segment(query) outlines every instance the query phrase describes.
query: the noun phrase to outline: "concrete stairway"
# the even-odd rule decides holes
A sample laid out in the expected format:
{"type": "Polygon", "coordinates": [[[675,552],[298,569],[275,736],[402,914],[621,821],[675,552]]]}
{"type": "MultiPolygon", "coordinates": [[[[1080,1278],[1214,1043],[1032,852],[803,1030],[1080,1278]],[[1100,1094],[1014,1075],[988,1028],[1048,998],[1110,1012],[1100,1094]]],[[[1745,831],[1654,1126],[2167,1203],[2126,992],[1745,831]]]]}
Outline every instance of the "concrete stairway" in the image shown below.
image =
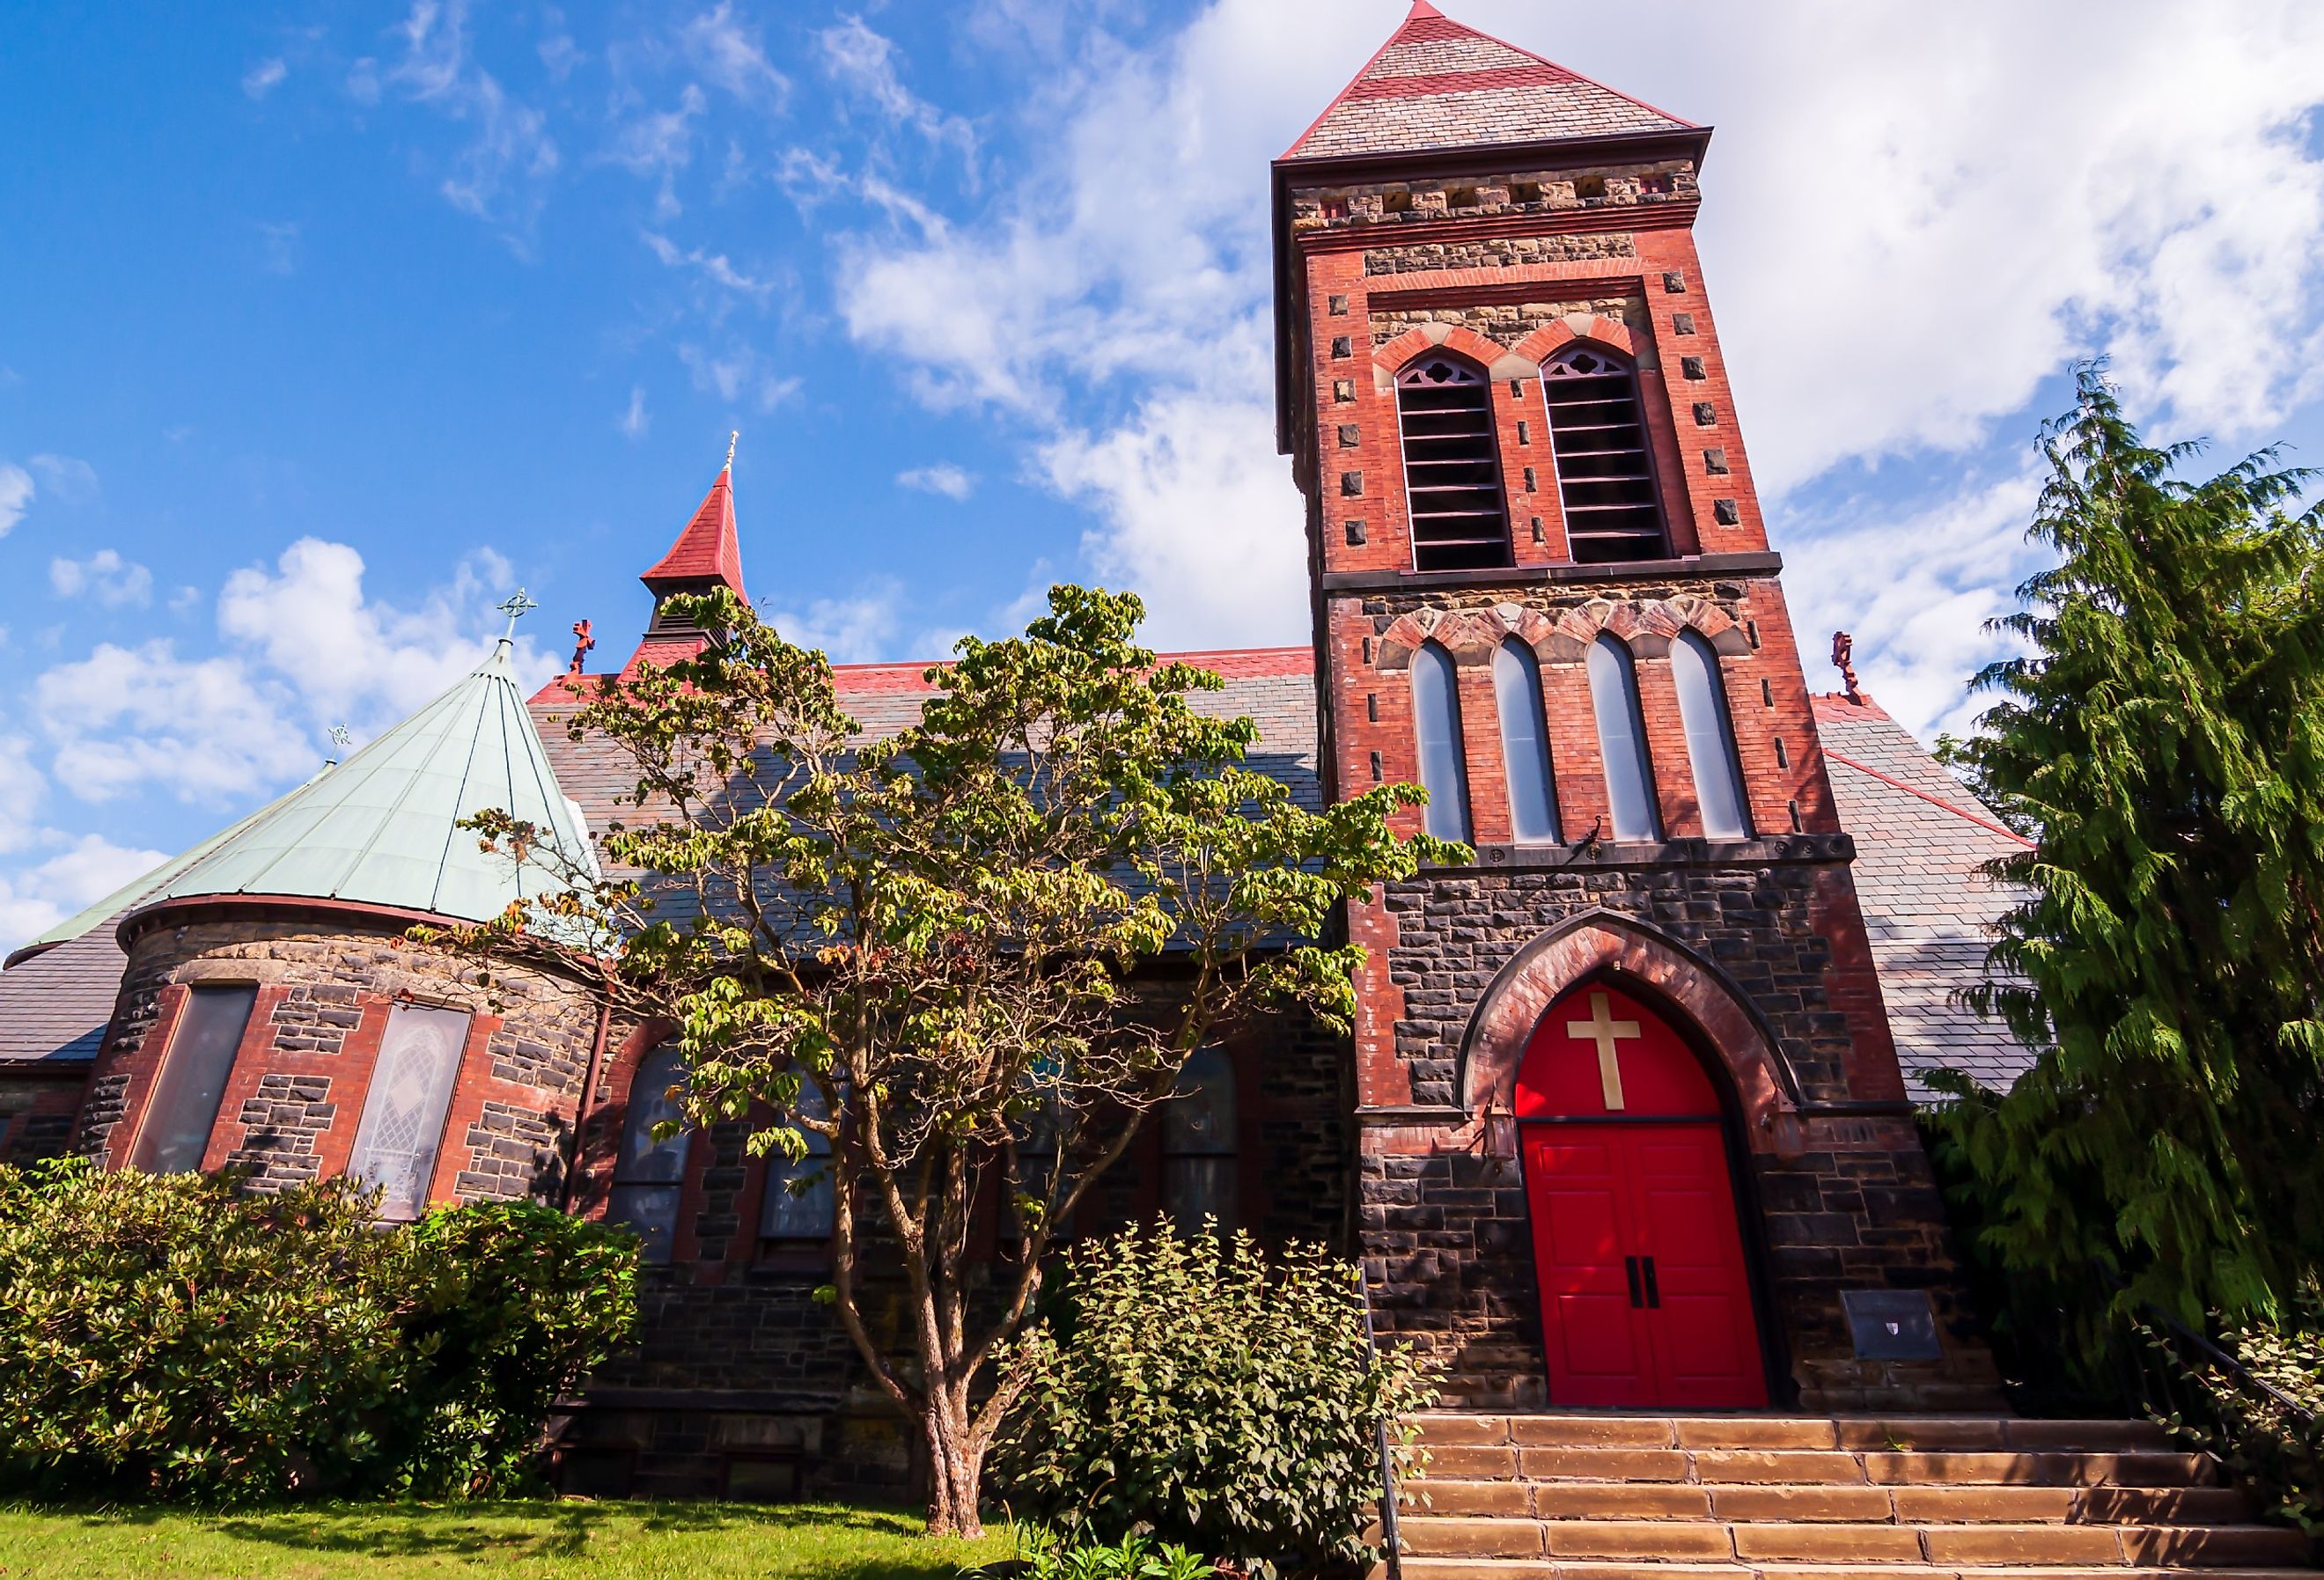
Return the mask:
{"type": "Polygon", "coordinates": [[[1425,1475],[1406,1483],[1400,1506],[1406,1580],[2131,1580],[2198,1569],[2207,1580],[2266,1575],[2312,1580],[2307,1539],[2297,1530],[2256,1523],[2244,1494],[2223,1483],[2213,1460],[2175,1449],[2161,1429],[2145,1423],[1930,1418],[1428,1414],[1421,1432],[1433,1457],[1425,1475]]]}

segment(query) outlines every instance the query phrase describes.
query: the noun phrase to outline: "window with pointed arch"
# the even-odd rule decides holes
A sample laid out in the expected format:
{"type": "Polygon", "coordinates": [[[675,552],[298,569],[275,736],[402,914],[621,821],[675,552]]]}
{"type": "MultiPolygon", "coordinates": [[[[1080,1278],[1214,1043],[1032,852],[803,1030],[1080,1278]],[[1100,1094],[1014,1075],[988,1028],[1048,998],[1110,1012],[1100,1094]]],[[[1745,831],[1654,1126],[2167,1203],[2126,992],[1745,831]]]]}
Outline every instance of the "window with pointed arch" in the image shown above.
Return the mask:
{"type": "Polygon", "coordinates": [[[1711,838],[1738,839],[1749,837],[1750,827],[1732,729],[1715,651],[1699,633],[1687,630],[1673,642],[1669,657],[1705,836],[1711,838]]]}
{"type": "Polygon", "coordinates": [[[1666,559],[1669,540],[1653,472],[1635,365],[1618,353],[1591,342],[1575,340],[1559,348],[1543,365],[1544,389],[1571,555],[1577,563],[1666,559]]]}
{"type": "Polygon", "coordinates": [[[631,1225],[641,1237],[641,1261],[649,1265],[668,1265],[671,1260],[690,1139],[684,1130],[660,1140],[652,1133],[659,1123],[681,1121],[683,1110],[672,1089],[682,1086],[686,1074],[681,1049],[667,1042],[645,1054],[631,1084],[607,1212],[607,1221],[631,1225]]]}
{"type": "Polygon", "coordinates": [[[1233,1064],[1224,1049],[1208,1045],[1195,1051],[1180,1069],[1173,1095],[1163,1104],[1161,1118],[1162,1195],[1165,1211],[1182,1234],[1201,1232],[1205,1219],[1214,1220],[1221,1234],[1239,1227],[1239,1115],[1233,1064]]]}
{"type": "MultiPolygon", "coordinates": [[[[807,1143],[804,1155],[795,1160],[778,1150],[768,1153],[763,1181],[759,1235],[762,1258],[819,1253],[835,1234],[836,1212],[835,1187],[831,1175],[831,1140],[803,1123],[797,1127],[807,1143]]],[[[822,1121],[829,1111],[820,1090],[803,1083],[796,1112],[800,1118],[822,1121]]]]}
{"type": "Polygon", "coordinates": [[[1497,650],[1492,665],[1513,838],[1517,844],[1554,844],[1560,841],[1541,677],[1535,653],[1521,642],[1509,638],[1497,650]]]}
{"type": "Polygon", "coordinates": [[[1422,786],[1429,793],[1423,823],[1428,834],[1442,839],[1466,843],[1470,837],[1469,801],[1456,670],[1451,654],[1433,641],[1414,652],[1410,670],[1414,721],[1422,786]]]}
{"type": "Polygon", "coordinates": [[[1493,422],[1490,381],[1483,369],[1462,356],[1434,350],[1411,362],[1397,377],[1397,409],[1416,569],[1425,571],[1501,567],[1511,563],[1508,526],[1493,422]]]}
{"type": "Polygon", "coordinates": [[[1613,838],[1620,842],[1657,840],[1662,837],[1634,662],[1628,649],[1610,634],[1600,633],[1587,651],[1586,666],[1608,792],[1613,838]]]}

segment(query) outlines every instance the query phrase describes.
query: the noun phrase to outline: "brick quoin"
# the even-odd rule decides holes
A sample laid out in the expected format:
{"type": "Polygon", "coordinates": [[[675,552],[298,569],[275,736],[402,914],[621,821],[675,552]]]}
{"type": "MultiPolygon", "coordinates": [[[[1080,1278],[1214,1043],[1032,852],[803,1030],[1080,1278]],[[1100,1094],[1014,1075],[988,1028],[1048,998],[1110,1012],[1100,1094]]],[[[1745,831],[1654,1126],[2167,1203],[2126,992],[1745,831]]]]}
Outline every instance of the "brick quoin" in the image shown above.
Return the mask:
{"type": "Polygon", "coordinates": [[[1408,1334],[1451,1363],[1453,1397],[1503,1404],[1549,1403],[1516,1126],[1462,1087],[1466,1061],[1530,1032],[1507,996],[1549,967],[1609,971],[1674,1006],[1714,1005],[1693,1023],[1734,1090],[1755,1077],[1741,1044],[1771,1039],[1784,1074],[1729,1142],[1754,1183],[1738,1198],[1770,1347],[1770,1402],[1817,1408],[1946,1409],[1990,1403],[1994,1372],[1960,1290],[1931,1174],[1912,1124],[1812,712],[1693,235],[1709,132],[1652,111],[1643,131],[1405,152],[1375,113],[1418,95],[1457,90],[1392,75],[1360,85],[1275,167],[1279,441],[1306,496],[1324,792],[1338,799],[1418,775],[1409,661],[1423,641],[1454,656],[1477,864],[1423,874],[1347,911],[1348,936],[1367,947],[1353,1038],[1359,1127],[1359,1236],[1390,1329],[1408,1334]],[[1395,379],[1415,357],[1450,353],[1485,368],[1509,537],[1503,569],[1416,571],[1395,379]],[[1628,564],[1577,564],[1555,462],[1542,362],[1577,340],[1627,358],[1635,369],[1652,487],[1667,534],[1663,553],[1628,564]],[[1631,652],[1665,840],[1615,846],[1585,657],[1601,632],[1631,652]],[[1514,845],[1491,662],[1506,640],[1524,642],[1538,661],[1563,845],[1514,845]],[[1690,628],[1714,647],[1751,829],[1744,841],[1707,840],[1669,652],[1690,628]],[[1882,1363],[1856,1358],[1840,1308],[1843,1290],[1927,1290],[1944,1333],[1941,1361],[1882,1363]]]}

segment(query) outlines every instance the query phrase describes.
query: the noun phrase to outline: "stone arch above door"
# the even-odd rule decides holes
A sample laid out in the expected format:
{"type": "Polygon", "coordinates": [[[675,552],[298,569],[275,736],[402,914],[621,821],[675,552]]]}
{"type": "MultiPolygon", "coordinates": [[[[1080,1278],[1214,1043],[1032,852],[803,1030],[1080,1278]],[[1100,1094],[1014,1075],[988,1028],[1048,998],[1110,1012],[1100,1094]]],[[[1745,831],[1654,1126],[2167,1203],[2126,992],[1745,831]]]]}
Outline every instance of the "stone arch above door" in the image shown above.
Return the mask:
{"type": "Polygon", "coordinates": [[[1774,1151],[1797,1115],[1801,1094],[1797,1077],[1766,1022],[1723,973],[1682,943],[1629,918],[1598,910],[1572,919],[1525,947],[1498,975],[1470,1019],[1460,1055],[1457,1088],[1464,1109],[1473,1116],[1511,1114],[1517,1076],[1527,1044],[1545,1011],[1568,989],[1596,973],[1646,990],[1693,1025],[1717,1057],[1719,1069],[1734,1090],[1746,1137],[1753,1151],[1774,1151]]]}

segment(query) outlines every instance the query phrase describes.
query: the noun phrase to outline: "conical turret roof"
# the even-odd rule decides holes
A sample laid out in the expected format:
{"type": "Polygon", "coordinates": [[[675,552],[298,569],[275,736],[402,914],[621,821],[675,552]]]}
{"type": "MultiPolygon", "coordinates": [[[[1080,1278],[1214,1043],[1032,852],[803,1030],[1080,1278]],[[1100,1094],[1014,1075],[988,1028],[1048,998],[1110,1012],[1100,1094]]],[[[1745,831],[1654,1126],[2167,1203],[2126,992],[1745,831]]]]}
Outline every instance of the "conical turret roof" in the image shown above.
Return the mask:
{"type": "Polygon", "coordinates": [[[587,867],[594,859],[583,819],[552,773],[509,661],[509,642],[503,639],[479,668],[341,764],[229,831],[206,854],[146,896],[146,904],[205,896],[248,895],[330,899],[478,921],[498,915],[512,900],[534,900],[566,887],[558,858],[587,867]],[[515,864],[499,851],[483,851],[477,833],[457,827],[461,820],[494,807],[537,826],[554,847],[515,864]]]}
{"type": "Polygon", "coordinates": [[[1405,23],[1283,158],[1294,160],[1425,152],[1429,150],[1693,129],[1692,125],[1600,84],[1563,66],[1447,18],[1426,0],[1416,0],[1405,23]]]}

